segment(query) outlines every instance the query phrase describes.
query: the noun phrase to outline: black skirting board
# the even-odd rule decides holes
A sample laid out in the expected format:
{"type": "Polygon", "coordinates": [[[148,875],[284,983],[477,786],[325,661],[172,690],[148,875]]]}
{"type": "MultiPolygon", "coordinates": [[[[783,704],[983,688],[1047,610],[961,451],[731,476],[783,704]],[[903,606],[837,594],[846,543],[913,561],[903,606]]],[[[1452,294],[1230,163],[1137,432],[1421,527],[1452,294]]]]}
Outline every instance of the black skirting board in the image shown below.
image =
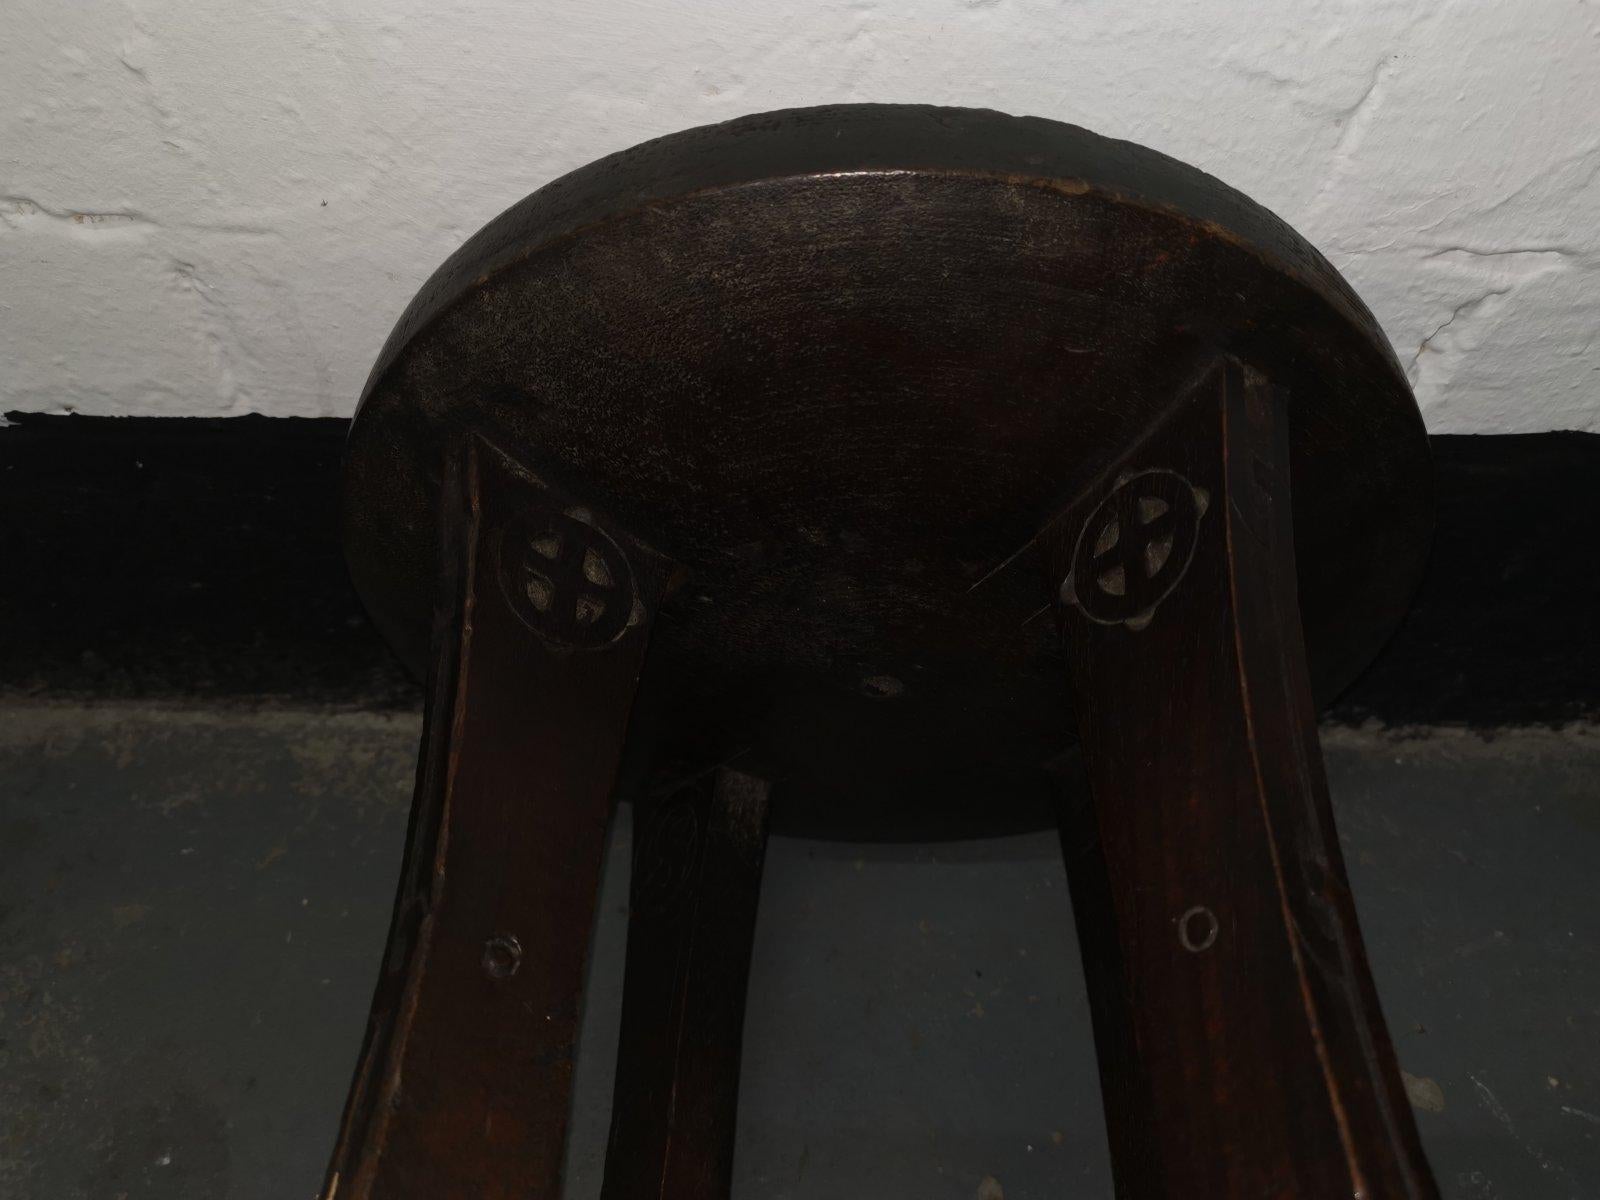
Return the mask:
{"type": "MultiPolygon", "coordinates": [[[[0,433],[0,694],[131,699],[257,700],[395,709],[419,707],[421,693],[370,627],[346,578],[338,536],[338,480],[346,421],[335,419],[106,418],[12,413],[0,433]]],[[[1365,675],[1335,703],[1332,720],[1398,726],[1446,724],[1480,728],[1589,720],[1600,714],[1600,434],[1433,436],[1439,520],[1429,570],[1409,618],[1365,675]]]]}

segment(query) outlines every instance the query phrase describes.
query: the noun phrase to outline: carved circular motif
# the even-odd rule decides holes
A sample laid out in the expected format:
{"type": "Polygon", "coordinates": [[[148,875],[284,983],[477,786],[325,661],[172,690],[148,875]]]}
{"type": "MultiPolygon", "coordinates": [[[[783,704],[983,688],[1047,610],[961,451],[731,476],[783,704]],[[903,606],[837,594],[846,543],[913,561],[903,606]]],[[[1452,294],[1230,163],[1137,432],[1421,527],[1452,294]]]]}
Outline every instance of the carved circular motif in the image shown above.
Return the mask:
{"type": "Polygon", "coordinates": [[[1073,554],[1072,568],[1060,591],[1064,602],[1077,605],[1087,618],[1101,624],[1123,624],[1136,631],[1148,624],[1159,604],[1172,592],[1189,567],[1208,498],[1204,490],[1193,487],[1183,476],[1168,470],[1149,470],[1124,476],[1096,508],[1081,531],[1073,554]]]}
{"type": "Polygon", "coordinates": [[[516,522],[505,530],[499,542],[499,572],[502,590],[510,607],[528,627],[555,647],[575,649],[595,648],[616,640],[630,624],[635,602],[634,580],[626,556],[611,538],[575,513],[550,512],[516,522]]]}

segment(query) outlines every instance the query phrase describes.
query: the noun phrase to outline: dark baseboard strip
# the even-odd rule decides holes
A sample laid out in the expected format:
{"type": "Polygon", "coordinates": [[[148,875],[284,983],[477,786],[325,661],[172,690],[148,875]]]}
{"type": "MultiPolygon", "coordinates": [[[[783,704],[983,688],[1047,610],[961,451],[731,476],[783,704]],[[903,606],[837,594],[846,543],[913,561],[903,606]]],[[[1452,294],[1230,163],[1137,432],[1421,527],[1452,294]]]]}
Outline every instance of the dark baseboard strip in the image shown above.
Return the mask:
{"type": "MultiPolygon", "coordinates": [[[[11,427],[0,428],[0,692],[68,697],[226,700],[271,697],[294,702],[385,709],[417,707],[421,693],[370,627],[347,581],[338,539],[337,492],[345,420],[98,418],[10,414],[11,427]]],[[[1450,724],[1481,728],[1591,720],[1600,715],[1600,540],[1594,532],[1600,471],[1600,434],[1434,437],[1440,517],[1432,561],[1412,614],[1380,658],[1334,707],[1334,719],[1396,726],[1450,724]]]]}
{"type": "Polygon", "coordinates": [[[11,427],[0,429],[0,687],[12,692],[72,694],[109,698],[235,698],[269,696],[310,703],[410,708],[419,704],[420,687],[406,675],[368,622],[347,580],[338,538],[338,482],[346,421],[297,419],[96,418],[10,414],[11,427]]]}

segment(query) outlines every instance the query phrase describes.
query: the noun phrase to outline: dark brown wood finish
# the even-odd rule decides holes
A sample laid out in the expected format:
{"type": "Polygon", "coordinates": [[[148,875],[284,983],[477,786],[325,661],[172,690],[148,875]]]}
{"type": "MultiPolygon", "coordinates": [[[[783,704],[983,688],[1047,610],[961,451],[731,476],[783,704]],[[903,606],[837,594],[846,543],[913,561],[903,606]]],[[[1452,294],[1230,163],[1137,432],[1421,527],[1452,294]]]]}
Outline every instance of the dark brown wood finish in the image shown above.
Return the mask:
{"type": "Polygon", "coordinates": [[[1093,1004],[1120,1194],[1131,1198],[1428,1200],[1433,1194],[1361,949],[1315,743],[1314,709],[1357,672],[1399,619],[1422,567],[1431,513],[1426,443],[1404,376],[1371,316],[1321,255],[1274,217],[1216,180],[1156,153],[1051,122],[913,106],[847,106],[758,116],[641,145],[561,179],[493,221],[429,280],[379,357],[350,436],[344,517],[352,575],[379,626],[408,661],[422,660],[442,509],[448,587],[433,630],[434,688],[410,854],[371,1034],[329,1183],[342,1196],[556,1196],[579,996],[603,832],[635,692],[641,697],[629,761],[660,778],[691,778],[736,760],[715,786],[643,814],[606,1200],[727,1194],[741,1022],[768,778],[782,778],[786,827],[830,836],[1000,832],[1020,823],[1005,793],[1041,794],[1080,734],[1095,799],[1087,836],[1073,813],[1062,824],[1093,1004]],[[438,473],[440,447],[478,436],[466,475],[438,473]],[[633,536],[670,558],[681,587],[654,612],[666,566],[633,536]],[[1039,573],[1059,586],[1064,656],[1039,573]]]}
{"type": "Polygon", "coordinates": [[[602,1200],[715,1200],[730,1193],[745,998],[766,839],[769,789],[765,781],[730,768],[725,768],[665,798],[637,802],[624,1003],[602,1200]]]}
{"type": "Polygon", "coordinates": [[[449,453],[441,494],[441,585],[425,732],[406,860],[367,1036],[323,1195],[326,1200],[398,1200],[405,1197],[553,1197],[559,1194],[580,999],[612,792],[654,607],[665,580],[662,560],[473,436],[449,453]]]}
{"type": "Polygon", "coordinates": [[[1073,813],[1064,814],[1063,833],[1094,1016],[1119,1195],[1152,1198],[1292,1196],[1306,1200],[1421,1200],[1436,1197],[1368,970],[1328,800],[1296,602],[1285,395],[1249,367],[1229,358],[1213,365],[1161,422],[1040,541],[1060,602],[1094,807],[1091,835],[1073,813]]]}
{"type": "Polygon", "coordinates": [[[1195,358],[1224,348],[1247,354],[1296,396],[1289,431],[1308,649],[1319,701],[1350,679],[1395,625],[1421,569],[1430,514],[1426,440],[1403,375],[1371,316],[1317,252],[1268,212],[1213,178],[1155,152],[1057,123],[968,110],[865,104],[767,114],[669,136],[587,166],[516,205],[473,238],[419,292],[375,367],[351,433],[346,481],[346,538],[353,579],[380,627],[406,659],[419,662],[427,636],[437,444],[461,427],[483,431],[560,485],[602,499],[616,519],[692,573],[654,631],[645,687],[671,700],[654,711],[663,752],[690,774],[748,749],[748,768],[784,781],[783,827],[822,836],[979,832],[1008,827],[1006,795],[1039,795],[1042,766],[1070,749],[1073,724],[1051,621],[1040,610],[1031,538],[1154,422],[1195,358]]]}

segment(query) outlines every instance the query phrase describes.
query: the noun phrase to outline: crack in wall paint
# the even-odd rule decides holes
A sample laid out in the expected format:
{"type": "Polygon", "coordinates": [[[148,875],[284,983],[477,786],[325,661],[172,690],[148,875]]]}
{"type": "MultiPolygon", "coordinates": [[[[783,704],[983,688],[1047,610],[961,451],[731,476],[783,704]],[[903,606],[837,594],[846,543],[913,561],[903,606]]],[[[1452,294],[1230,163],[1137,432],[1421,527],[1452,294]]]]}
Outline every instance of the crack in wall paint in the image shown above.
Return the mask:
{"type": "Polygon", "coordinates": [[[1600,10],[1522,0],[1479,6],[1436,0],[1359,0],[1306,7],[1247,0],[1224,6],[1048,5],[1036,0],[866,0],[801,12],[772,0],[706,0],[616,11],[540,0],[488,0],[472,8],[418,6],[380,21],[314,6],[243,7],[221,0],[18,0],[0,54],[0,273],[27,304],[0,301],[0,343],[14,350],[0,386],[0,408],[126,413],[349,415],[372,360],[411,291],[474,229],[537,186],[606,153],[681,128],[777,107],[849,101],[905,101],[988,106],[1076,123],[1186,159],[1268,205],[1336,259],[1401,351],[1435,433],[1599,428],[1600,142],[1584,115],[1600,110],[1600,10]],[[172,262],[200,263],[205,284],[171,288],[172,262]]]}

